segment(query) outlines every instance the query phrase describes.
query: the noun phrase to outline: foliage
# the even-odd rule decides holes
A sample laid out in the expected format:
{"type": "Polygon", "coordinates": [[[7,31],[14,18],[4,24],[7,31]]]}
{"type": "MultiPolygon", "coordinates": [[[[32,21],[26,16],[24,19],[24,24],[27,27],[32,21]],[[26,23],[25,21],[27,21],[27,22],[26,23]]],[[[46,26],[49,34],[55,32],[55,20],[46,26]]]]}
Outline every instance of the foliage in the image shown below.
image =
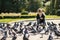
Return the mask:
{"type": "Polygon", "coordinates": [[[27,11],[36,11],[40,6],[40,1],[42,0],[0,0],[0,8],[1,12],[17,12],[15,13],[20,12],[23,10],[23,9],[27,11]]]}
{"type": "Polygon", "coordinates": [[[46,14],[49,15],[50,11],[50,1],[49,1],[45,3],[46,10],[46,14]]]}
{"type": "Polygon", "coordinates": [[[38,8],[44,8],[45,6],[46,10],[46,14],[57,15],[56,11],[59,9],[60,9],[60,0],[0,0],[0,13],[5,12],[3,13],[9,12],[7,13],[11,12],[9,13],[16,13],[14,12],[18,13],[22,12],[24,10],[30,12],[36,12],[38,8]]]}
{"type": "Polygon", "coordinates": [[[58,10],[57,11],[57,15],[60,16],[60,9],[58,10]]]}
{"type": "Polygon", "coordinates": [[[21,15],[28,15],[28,11],[23,11],[22,10],[21,15]]]}
{"type": "Polygon", "coordinates": [[[39,7],[40,9],[41,4],[41,0],[30,0],[28,1],[29,3],[27,10],[32,12],[36,12],[39,7]]]}
{"type": "Polygon", "coordinates": [[[60,0],[56,0],[55,8],[56,10],[56,15],[60,16],[60,0]]]}

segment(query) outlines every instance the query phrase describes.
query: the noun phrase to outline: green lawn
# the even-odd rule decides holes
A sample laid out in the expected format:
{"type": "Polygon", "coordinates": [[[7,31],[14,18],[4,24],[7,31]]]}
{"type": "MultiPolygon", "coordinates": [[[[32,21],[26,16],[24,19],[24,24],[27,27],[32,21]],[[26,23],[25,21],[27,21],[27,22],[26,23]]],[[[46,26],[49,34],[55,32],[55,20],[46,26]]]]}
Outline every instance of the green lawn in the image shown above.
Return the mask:
{"type": "Polygon", "coordinates": [[[46,18],[50,18],[51,20],[51,18],[55,19],[59,19],[60,17],[60,16],[52,15],[46,15],[46,18]]]}
{"type": "Polygon", "coordinates": [[[4,23],[13,22],[17,21],[28,20],[34,20],[36,18],[22,18],[18,19],[0,19],[0,22],[6,22],[4,23]]]}
{"type": "MultiPolygon", "coordinates": [[[[0,19],[0,22],[13,22],[23,20],[36,20],[36,18],[18,18],[16,19],[0,19]]],[[[60,19],[60,16],[52,15],[48,15],[47,14],[46,19],[60,19]]]]}

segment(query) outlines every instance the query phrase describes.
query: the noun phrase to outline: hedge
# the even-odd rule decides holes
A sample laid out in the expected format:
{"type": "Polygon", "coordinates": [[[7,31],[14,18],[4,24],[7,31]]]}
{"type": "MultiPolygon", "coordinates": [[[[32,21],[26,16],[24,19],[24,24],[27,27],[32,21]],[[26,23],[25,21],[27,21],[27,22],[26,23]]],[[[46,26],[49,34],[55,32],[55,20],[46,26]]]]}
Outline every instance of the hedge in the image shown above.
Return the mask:
{"type": "Polygon", "coordinates": [[[1,17],[0,15],[0,19],[9,18],[15,18],[13,19],[18,18],[35,18],[37,16],[5,16],[1,17]]]}

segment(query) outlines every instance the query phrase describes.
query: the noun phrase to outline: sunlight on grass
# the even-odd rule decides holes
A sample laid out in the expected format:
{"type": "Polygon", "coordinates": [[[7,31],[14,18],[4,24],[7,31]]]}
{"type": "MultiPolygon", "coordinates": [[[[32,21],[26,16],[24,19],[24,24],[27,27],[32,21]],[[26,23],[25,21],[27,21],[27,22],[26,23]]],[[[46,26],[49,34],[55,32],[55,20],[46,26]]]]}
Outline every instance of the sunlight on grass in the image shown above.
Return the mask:
{"type": "Polygon", "coordinates": [[[59,19],[60,17],[60,16],[52,15],[46,15],[46,19],[47,18],[59,19]]]}
{"type": "MultiPolygon", "coordinates": [[[[0,22],[8,22],[6,23],[11,22],[12,22],[24,20],[36,20],[36,18],[18,18],[14,19],[0,19],[0,22]]],[[[52,15],[46,15],[46,19],[60,19],[60,16],[52,15]]]]}
{"type": "Polygon", "coordinates": [[[5,23],[12,22],[24,20],[34,20],[36,18],[23,18],[19,19],[0,19],[0,22],[7,22],[5,23]]]}

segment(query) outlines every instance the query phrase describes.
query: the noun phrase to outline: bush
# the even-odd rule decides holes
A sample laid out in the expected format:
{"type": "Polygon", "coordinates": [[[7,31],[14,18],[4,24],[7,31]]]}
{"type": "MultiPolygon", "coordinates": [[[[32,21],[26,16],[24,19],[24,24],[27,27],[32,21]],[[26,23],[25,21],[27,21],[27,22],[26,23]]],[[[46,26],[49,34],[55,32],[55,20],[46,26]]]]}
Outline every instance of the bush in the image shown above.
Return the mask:
{"type": "Polygon", "coordinates": [[[50,14],[52,15],[56,15],[55,10],[56,9],[52,9],[50,14]]]}
{"type": "Polygon", "coordinates": [[[21,16],[21,18],[35,18],[37,16],[21,16]]]}
{"type": "Polygon", "coordinates": [[[4,18],[14,18],[12,19],[16,18],[19,18],[19,16],[4,16],[4,18]]]}
{"type": "Polygon", "coordinates": [[[57,15],[60,16],[60,9],[57,10],[57,15]]]}
{"type": "Polygon", "coordinates": [[[28,11],[23,11],[22,10],[21,15],[28,15],[28,11]]]}

